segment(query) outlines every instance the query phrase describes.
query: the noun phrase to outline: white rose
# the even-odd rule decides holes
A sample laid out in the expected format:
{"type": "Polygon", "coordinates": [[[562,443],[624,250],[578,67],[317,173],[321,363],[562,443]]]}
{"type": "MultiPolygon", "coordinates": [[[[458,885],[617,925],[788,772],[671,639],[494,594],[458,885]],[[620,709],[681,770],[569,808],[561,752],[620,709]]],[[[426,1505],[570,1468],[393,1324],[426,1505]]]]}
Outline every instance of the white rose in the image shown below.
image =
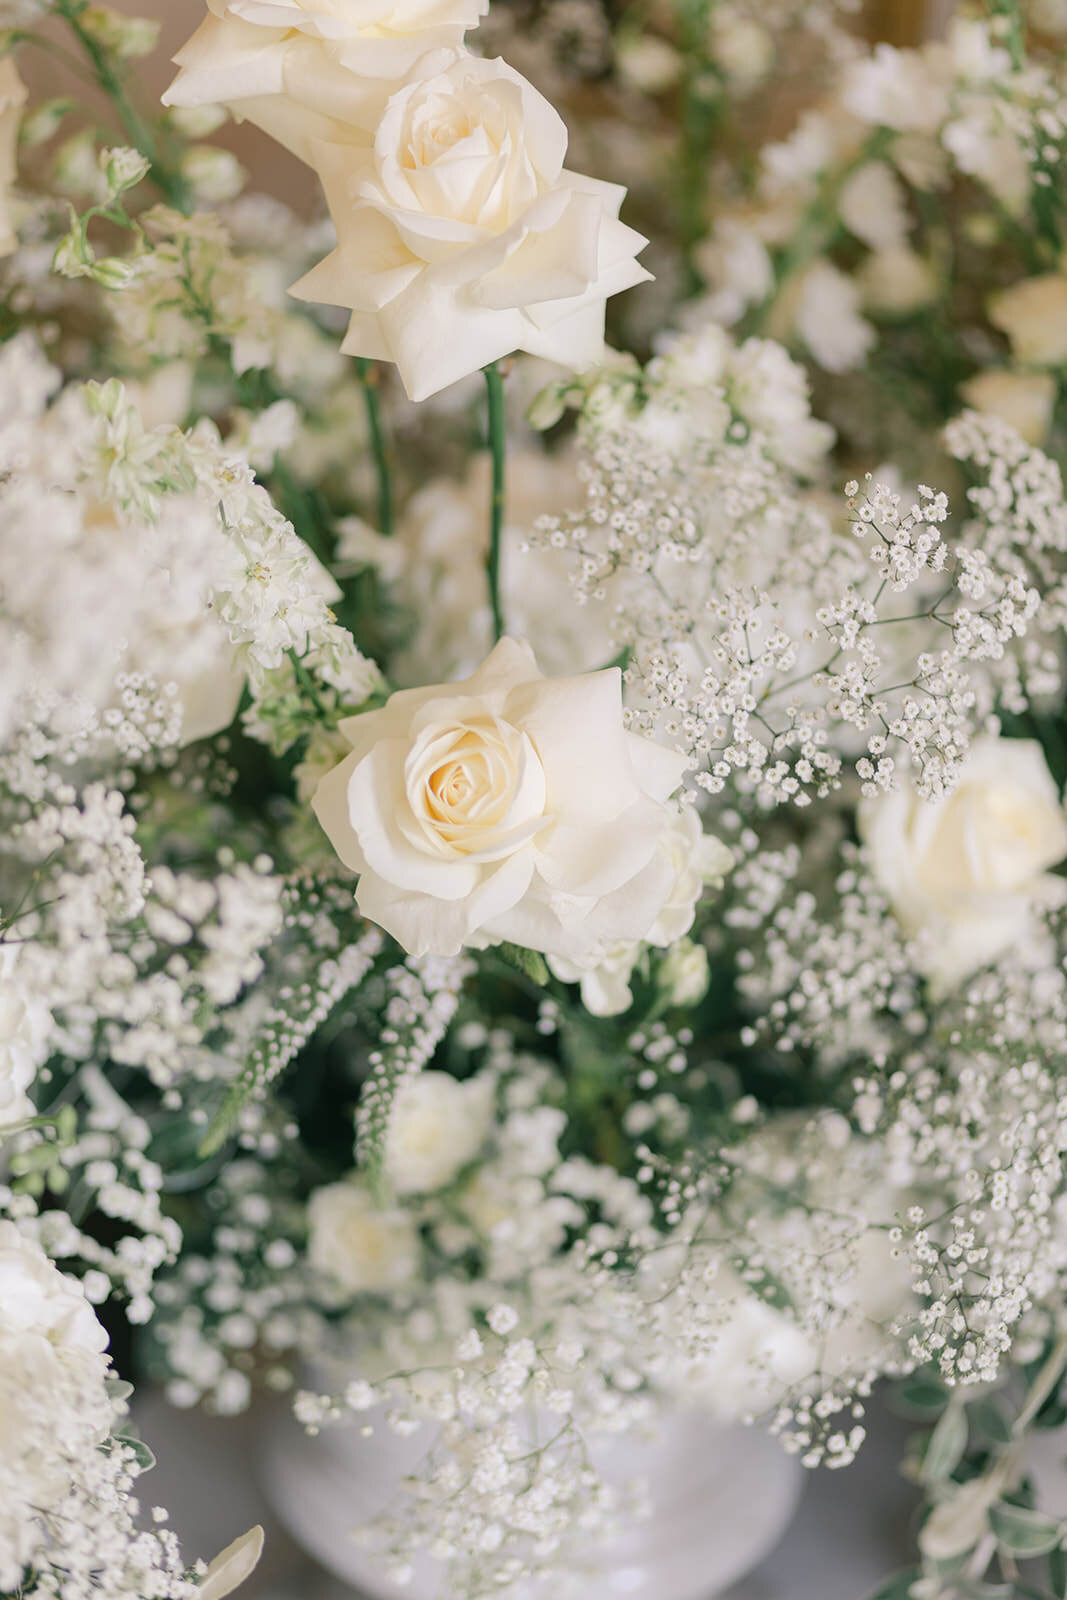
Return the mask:
{"type": "Polygon", "coordinates": [[[0,1322],[6,1330],[45,1338],[62,1358],[77,1366],[87,1360],[89,1371],[103,1370],[96,1358],[107,1349],[108,1337],[77,1282],[59,1271],[35,1242],[20,1233],[13,1222],[0,1221],[0,1322]]]}
{"type": "Polygon", "coordinates": [[[311,163],[314,140],[369,143],[389,95],[420,56],[430,49],[459,45],[466,30],[476,25],[487,9],[487,0],[208,0],[210,14],[174,59],[181,69],[163,98],[165,105],[186,108],[219,102],[255,124],[302,159],[311,163]]]}
{"type": "Polygon", "coordinates": [[[922,967],[941,991],[953,987],[1007,948],[1024,940],[1033,925],[1033,907],[1036,901],[1060,901],[1064,884],[1047,871],[1067,855],[1067,823],[1055,783],[1038,742],[987,737],[972,745],[956,789],[943,799],[924,801],[909,785],[862,803],[858,820],[875,875],[888,893],[899,921],[908,932],[921,936],[922,967]]]}
{"type": "Polygon", "coordinates": [[[34,1107],[27,1093],[47,1056],[52,1020],[49,1010],[19,973],[19,945],[0,943],[0,1129],[34,1116],[34,1107]]]}
{"type": "Polygon", "coordinates": [[[109,1370],[106,1334],[79,1285],[59,1271],[39,1247],[10,1221],[0,1221],[0,1592],[19,1592],[26,1564],[38,1542],[37,1517],[61,1503],[81,1462],[88,1461],[109,1431],[113,1413],[105,1384],[109,1370]]]}
{"type": "Polygon", "coordinates": [[[961,386],[960,395],[967,405],[982,413],[997,416],[1010,425],[1030,444],[1040,446],[1047,440],[1057,391],[1057,381],[1051,374],[1020,373],[1003,370],[989,370],[976,375],[961,386]]]}
{"type": "Polygon", "coordinates": [[[580,961],[601,944],[646,938],[674,887],[675,870],[659,844],[676,819],[668,802],[685,770],[684,758],[624,729],[620,672],[615,668],[558,680],[543,678],[528,647],[504,638],[474,675],[460,683],[397,692],[383,708],[340,723],[353,754],[320,783],[313,804],[320,821],[345,864],[361,875],[356,896],[362,913],[388,930],[410,954],[451,954],[471,943],[507,942],[580,961]]]}
{"type": "Polygon", "coordinates": [[[493,1119],[493,1086],[487,1078],[475,1078],[462,1083],[443,1071],[424,1071],[403,1082],[391,1107],[384,1150],[383,1170],[394,1191],[400,1195],[438,1190],[448,1184],[477,1154],[484,1143],[493,1119]]]}
{"type": "Polygon", "coordinates": [[[1058,367],[1067,361],[1067,278],[1058,274],[1047,274],[1022,281],[992,296],[988,307],[990,322],[1008,336],[1015,359],[1025,365],[1058,367]]]}
{"type": "Polygon", "coordinates": [[[553,974],[563,982],[579,984],[583,1007],[593,1016],[604,1017],[618,1015],[628,1010],[634,1001],[630,981],[642,953],[642,944],[638,941],[626,941],[598,948],[592,956],[581,961],[551,956],[548,963],[553,974]]]}
{"type": "Polygon", "coordinates": [[[411,399],[420,401],[487,364],[520,349],[579,370],[603,356],[604,301],[650,275],[634,259],[646,241],[617,219],[624,189],[564,170],[568,134],[559,116],[539,93],[505,63],[445,50],[423,56],[385,107],[371,150],[321,143],[314,154],[339,238],[339,248],[294,286],[295,296],[350,307],[353,316],[343,348],[347,353],[395,362],[411,399]]]}
{"type": "Polygon", "coordinates": [[[564,982],[579,982],[583,1004],[593,1016],[612,1016],[628,1010],[634,999],[629,983],[646,943],[665,949],[684,939],[694,920],[696,905],[707,882],[719,882],[733,864],[732,854],[715,838],[703,834],[698,812],[690,805],[678,811],[660,838],[660,852],[670,866],[673,881],[658,914],[642,941],[605,943],[581,960],[556,956],[548,958],[551,971],[564,982]]]}
{"type": "Polygon", "coordinates": [[[412,1278],[418,1266],[419,1244],[414,1218],[402,1210],[379,1209],[368,1189],[358,1181],[347,1180],[315,1190],[310,1199],[308,1210],[309,1234],[308,1256],[312,1266],[352,1294],[382,1292],[402,1286],[412,1278]]]}
{"type": "Polygon", "coordinates": [[[17,178],[17,157],[19,130],[27,94],[12,57],[7,55],[0,58],[0,256],[9,255],[17,246],[17,235],[10,211],[10,192],[17,178]]]}

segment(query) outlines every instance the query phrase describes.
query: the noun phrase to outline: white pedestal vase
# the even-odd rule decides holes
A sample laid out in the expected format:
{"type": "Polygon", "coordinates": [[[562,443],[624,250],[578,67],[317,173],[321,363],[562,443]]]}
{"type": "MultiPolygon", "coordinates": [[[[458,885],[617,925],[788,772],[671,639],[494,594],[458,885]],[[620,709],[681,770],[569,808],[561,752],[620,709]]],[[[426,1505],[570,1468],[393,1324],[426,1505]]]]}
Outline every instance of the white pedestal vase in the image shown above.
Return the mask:
{"type": "MultiPolygon", "coordinates": [[[[596,1574],[582,1584],[582,1600],[710,1600],[754,1567],[783,1535],[799,1500],[804,1470],[760,1430],[722,1424],[703,1412],[667,1412],[651,1441],[625,1435],[594,1441],[590,1452],[603,1475],[620,1486],[639,1475],[651,1488],[652,1516],[636,1521],[622,1537],[596,1549],[596,1574]]],[[[353,1539],[353,1531],[396,1501],[404,1475],[417,1467],[430,1446],[428,1431],[402,1440],[378,1426],[370,1438],[361,1437],[359,1422],[330,1429],[310,1439],[290,1417],[279,1418],[266,1439],[262,1465],[266,1490],[281,1521],[320,1564],[374,1600],[461,1600],[444,1593],[438,1564],[426,1556],[418,1561],[412,1583],[401,1589],[389,1582],[374,1561],[353,1539]]]]}

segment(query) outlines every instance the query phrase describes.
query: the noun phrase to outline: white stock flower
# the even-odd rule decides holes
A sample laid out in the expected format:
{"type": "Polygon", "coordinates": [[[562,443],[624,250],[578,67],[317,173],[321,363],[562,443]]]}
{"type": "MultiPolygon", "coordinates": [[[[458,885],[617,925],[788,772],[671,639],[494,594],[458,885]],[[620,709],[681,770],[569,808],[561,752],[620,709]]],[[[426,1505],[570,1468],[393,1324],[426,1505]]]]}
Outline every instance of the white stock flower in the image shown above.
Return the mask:
{"type": "Polygon", "coordinates": [[[874,873],[887,892],[903,928],[920,937],[920,961],[937,988],[947,991],[1011,946],[1022,942],[1032,928],[1035,902],[1058,903],[1063,899],[1064,882],[1047,871],[1067,856],[1067,819],[1040,745],[1035,741],[985,737],[972,744],[955,791],[940,799],[924,801],[906,781],[890,793],[862,802],[858,820],[874,873]]]}
{"type": "Polygon", "coordinates": [[[358,1181],[347,1180],[315,1190],[310,1199],[308,1209],[309,1238],[308,1251],[310,1265],[350,1293],[377,1293],[400,1287],[414,1276],[418,1262],[419,1244],[415,1221],[406,1211],[379,1209],[367,1187],[358,1181]]]}
{"type": "Polygon", "coordinates": [[[840,191],[838,202],[839,215],[846,228],[872,250],[897,249],[905,244],[910,226],[904,189],[891,167],[885,161],[870,161],[858,168],[847,178],[840,191]]]}
{"type": "Polygon", "coordinates": [[[939,293],[939,280],[936,270],[928,260],[906,246],[874,251],[863,263],[856,276],[864,308],[877,314],[906,315],[932,302],[939,293]]]}
{"type": "Polygon", "coordinates": [[[774,267],[767,247],[754,227],[742,217],[724,216],[718,220],[709,236],[696,246],[694,253],[695,264],[708,286],[708,294],[698,303],[712,320],[729,325],[739,322],[749,307],[769,298],[775,287],[774,267]]]}
{"type": "Polygon", "coordinates": [[[669,802],[686,768],[682,756],[625,731],[618,669],[553,680],[542,676],[528,647],[504,638],[476,674],[460,683],[397,692],[383,708],[341,723],[353,753],[320,784],[313,803],[320,821],[345,864],[361,875],[355,896],[364,915],[386,928],[410,954],[453,954],[465,944],[505,941],[579,961],[603,944],[646,938],[673,889],[676,871],[660,843],[676,817],[669,802]]]}
{"type": "Polygon", "coordinates": [[[52,1022],[51,1014],[30,983],[20,973],[20,945],[0,943],[0,1128],[19,1122],[34,1114],[33,1105],[27,1094],[47,1056],[52,1022]]]}
{"type": "Polygon", "coordinates": [[[10,208],[10,192],[17,176],[17,156],[19,132],[27,91],[19,75],[13,58],[8,54],[0,58],[0,257],[9,254],[16,248],[17,236],[10,208]]]}
{"type": "Polygon", "coordinates": [[[1046,274],[1021,281],[991,297],[988,308],[990,321],[1009,338],[1015,359],[1026,366],[1059,367],[1067,360],[1067,277],[1057,274],[1046,274]]]}
{"type": "Polygon", "coordinates": [[[999,417],[1010,425],[1030,444],[1042,446],[1046,441],[1051,423],[1057,390],[1056,378],[1051,374],[1015,372],[999,369],[990,369],[974,376],[959,387],[961,396],[968,406],[979,412],[999,417]]]}
{"type": "Polygon", "coordinates": [[[484,1143],[493,1119],[493,1091],[490,1079],[478,1078],[460,1082],[444,1071],[427,1070],[402,1082],[391,1107],[383,1155],[383,1170],[397,1195],[428,1192],[444,1187],[472,1160],[484,1143]]]}
{"type": "Polygon", "coordinates": [[[314,152],[340,242],[338,248],[293,287],[297,297],[349,307],[353,315],[343,349],[350,354],[395,362],[411,400],[422,400],[500,357],[521,349],[579,370],[602,356],[605,299],[650,276],[634,259],[646,241],[617,219],[624,189],[564,170],[567,132],[555,110],[530,84],[503,62],[443,49],[423,57],[388,101],[370,150],[323,143],[314,152]]]}
{"type": "Polygon", "coordinates": [[[801,339],[818,365],[833,374],[859,368],[876,339],[875,329],[859,313],[860,296],[857,284],[826,259],[815,262],[782,292],[781,311],[775,307],[776,316],[789,315],[796,335],[801,339]]]}
{"type": "Polygon", "coordinates": [[[487,9],[487,0],[208,0],[209,14],[174,59],[181,69],[162,100],[177,109],[219,103],[255,124],[302,159],[311,163],[315,140],[368,144],[389,96],[420,55],[432,49],[459,45],[467,28],[475,26],[487,9]]]}
{"type": "Polygon", "coordinates": [[[948,114],[951,65],[944,50],[899,49],[886,43],[879,43],[870,57],[856,61],[846,69],[843,82],[842,104],[864,123],[884,126],[903,133],[936,133],[948,114]]]}

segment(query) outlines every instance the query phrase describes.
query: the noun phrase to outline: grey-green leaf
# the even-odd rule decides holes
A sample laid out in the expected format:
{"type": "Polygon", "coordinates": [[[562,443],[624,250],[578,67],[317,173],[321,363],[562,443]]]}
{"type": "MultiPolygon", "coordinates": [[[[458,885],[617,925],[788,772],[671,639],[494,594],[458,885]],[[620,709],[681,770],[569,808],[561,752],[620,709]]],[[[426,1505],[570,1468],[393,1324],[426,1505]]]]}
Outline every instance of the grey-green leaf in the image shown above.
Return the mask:
{"type": "Polygon", "coordinates": [[[1033,1557],[1049,1553],[1060,1543],[1065,1530],[1060,1522],[1039,1511],[1014,1505],[1001,1501],[990,1508],[989,1517],[991,1528],[1002,1548],[1012,1555],[1022,1558],[1033,1557]]]}
{"type": "Polygon", "coordinates": [[[953,1403],[943,1414],[931,1435],[920,1472],[921,1481],[925,1483],[941,1482],[950,1477],[962,1458],[967,1445],[968,1429],[966,1414],[962,1406],[953,1403]]]}

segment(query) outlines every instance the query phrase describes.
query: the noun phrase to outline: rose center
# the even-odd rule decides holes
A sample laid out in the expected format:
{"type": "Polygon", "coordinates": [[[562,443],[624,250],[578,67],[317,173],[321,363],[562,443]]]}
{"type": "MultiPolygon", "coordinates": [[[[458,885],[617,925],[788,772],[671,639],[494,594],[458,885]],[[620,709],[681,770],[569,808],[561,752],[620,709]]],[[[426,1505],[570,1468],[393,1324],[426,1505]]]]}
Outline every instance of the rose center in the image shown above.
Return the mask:
{"type": "Polygon", "coordinates": [[[431,166],[473,133],[471,118],[459,107],[453,107],[437,115],[424,119],[412,131],[412,137],[402,157],[402,166],[411,171],[431,166]]]}
{"type": "Polygon", "coordinates": [[[412,750],[404,766],[409,816],[397,820],[413,841],[437,854],[497,858],[507,854],[544,824],[545,778],[534,748],[518,730],[491,716],[460,725],[429,727],[412,750]]]}

